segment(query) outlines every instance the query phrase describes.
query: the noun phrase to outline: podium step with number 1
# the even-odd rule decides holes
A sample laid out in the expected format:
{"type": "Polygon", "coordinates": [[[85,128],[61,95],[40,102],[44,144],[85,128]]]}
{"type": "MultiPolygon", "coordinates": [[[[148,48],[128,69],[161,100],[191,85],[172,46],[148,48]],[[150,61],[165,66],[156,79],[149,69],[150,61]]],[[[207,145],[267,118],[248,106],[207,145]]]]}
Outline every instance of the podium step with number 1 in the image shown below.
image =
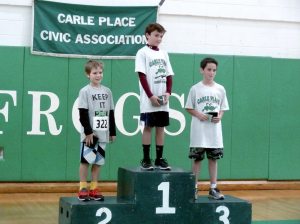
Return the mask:
{"type": "Polygon", "coordinates": [[[167,224],[191,224],[196,223],[215,224],[251,224],[251,204],[250,202],[226,195],[225,200],[218,201],[210,199],[206,196],[202,196],[194,201],[194,195],[195,177],[191,172],[187,172],[179,168],[174,168],[170,171],[163,171],[159,170],[149,171],[143,171],[138,168],[119,168],[118,173],[117,197],[105,197],[105,202],[96,201],[82,202],[74,197],[64,197],[60,198],[59,211],[59,223],[62,224],[122,224],[141,224],[154,224],[158,223],[167,224]]]}

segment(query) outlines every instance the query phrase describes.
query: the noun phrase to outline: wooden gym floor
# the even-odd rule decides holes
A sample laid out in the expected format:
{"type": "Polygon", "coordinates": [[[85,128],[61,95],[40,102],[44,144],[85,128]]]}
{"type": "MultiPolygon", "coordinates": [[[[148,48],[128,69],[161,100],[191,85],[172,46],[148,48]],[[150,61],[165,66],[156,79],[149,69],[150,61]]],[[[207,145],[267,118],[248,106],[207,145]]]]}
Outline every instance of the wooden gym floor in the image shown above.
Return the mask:
{"type": "MultiPolygon", "coordinates": [[[[75,197],[78,183],[0,183],[0,224],[58,224],[59,197],[75,197]]],[[[219,186],[223,194],[233,196],[250,201],[252,204],[252,219],[254,224],[300,224],[300,182],[266,182],[243,182],[244,184],[237,182],[220,182],[219,186]]],[[[100,186],[106,196],[116,195],[116,183],[102,183],[100,186]]],[[[199,182],[200,195],[207,195],[208,182],[199,182]]]]}

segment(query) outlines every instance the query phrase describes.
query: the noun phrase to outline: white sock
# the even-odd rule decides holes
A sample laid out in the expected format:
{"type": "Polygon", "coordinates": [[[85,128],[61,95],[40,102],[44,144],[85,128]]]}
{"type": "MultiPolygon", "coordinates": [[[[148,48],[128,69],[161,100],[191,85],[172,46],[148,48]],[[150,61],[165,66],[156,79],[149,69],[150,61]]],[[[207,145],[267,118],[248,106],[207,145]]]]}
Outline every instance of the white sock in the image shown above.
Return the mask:
{"type": "Polygon", "coordinates": [[[217,184],[215,183],[211,183],[211,187],[210,185],[211,188],[216,188],[217,186],[217,184]]]}

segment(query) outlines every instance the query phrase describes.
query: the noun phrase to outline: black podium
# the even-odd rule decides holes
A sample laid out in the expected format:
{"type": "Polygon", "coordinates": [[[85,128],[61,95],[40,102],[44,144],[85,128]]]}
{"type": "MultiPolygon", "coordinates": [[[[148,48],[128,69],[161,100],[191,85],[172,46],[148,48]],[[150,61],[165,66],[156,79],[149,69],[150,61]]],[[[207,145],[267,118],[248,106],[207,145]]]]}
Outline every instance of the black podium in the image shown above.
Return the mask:
{"type": "Polygon", "coordinates": [[[101,202],[97,201],[81,202],[75,197],[64,197],[60,198],[59,207],[59,224],[160,224],[235,224],[251,224],[252,209],[250,202],[241,199],[226,195],[224,200],[219,201],[210,199],[206,196],[200,196],[196,201],[194,197],[195,177],[191,172],[187,172],[179,168],[174,168],[170,171],[163,171],[159,170],[149,171],[143,171],[139,168],[119,168],[118,173],[117,197],[105,197],[105,201],[101,202]]]}

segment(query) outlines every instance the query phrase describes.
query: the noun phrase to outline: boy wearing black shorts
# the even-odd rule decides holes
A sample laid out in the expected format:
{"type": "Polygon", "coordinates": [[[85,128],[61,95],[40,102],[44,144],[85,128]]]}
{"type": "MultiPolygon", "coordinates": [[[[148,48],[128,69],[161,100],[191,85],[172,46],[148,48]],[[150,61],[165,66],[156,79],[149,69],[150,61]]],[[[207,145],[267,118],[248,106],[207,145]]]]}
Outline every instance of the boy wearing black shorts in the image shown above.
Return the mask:
{"type": "Polygon", "coordinates": [[[154,170],[151,160],[150,155],[151,136],[152,128],[155,127],[156,153],[155,166],[163,170],[170,170],[171,168],[168,164],[166,159],[163,158],[164,136],[164,127],[169,126],[169,96],[171,95],[172,81],[172,77],[174,74],[169,59],[168,54],[164,51],[158,48],[166,31],[163,26],[157,23],[153,23],[148,25],[145,30],[145,35],[147,39],[147,45],[143,47],[137,52],[135,62],[135,72],[137,72],[139,76],[140,98],[140,119],[144,126],[142,135],[143,157],[141,164],[141,168],[144,170],[154,170]]]}

